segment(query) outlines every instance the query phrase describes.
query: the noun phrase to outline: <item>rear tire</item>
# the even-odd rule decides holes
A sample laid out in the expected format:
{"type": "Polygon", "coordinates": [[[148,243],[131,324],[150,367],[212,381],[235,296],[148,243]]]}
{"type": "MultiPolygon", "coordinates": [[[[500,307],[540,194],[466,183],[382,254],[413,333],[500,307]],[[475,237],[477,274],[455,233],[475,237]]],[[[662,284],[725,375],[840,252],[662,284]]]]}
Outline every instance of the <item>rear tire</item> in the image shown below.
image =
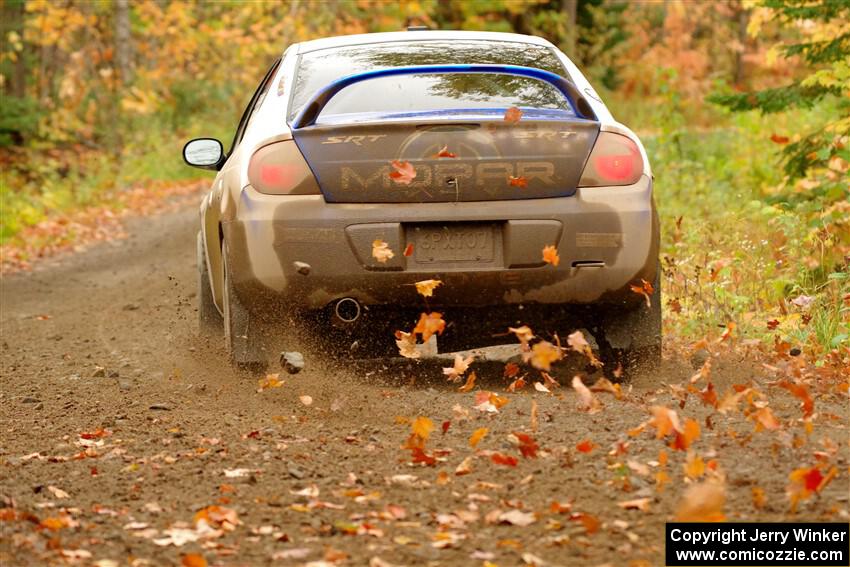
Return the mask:
{"type": "Polygon", "coordinates": [[[226,244],[222,244],[223,292],[224,330],[225,346],[231,361],[237,368],[255,373],[262,373],[268,368],[268,361],[262,340],[262,332],[258,321],[251,315],[238,298],[233,287],[226,244]]]}
{"type": "Polygon", "coordinates": [[[660,269],[653,283],[653,293],[650,297],[650,306],[643,305],[628,311],[614,311],[608,314],[602,330],[599,342],[601,359],[605,364],[605,373],[609,378],[624,382],[638,374],[645,374],[657,372],[661,364],[662,336],[660,274],[660,269]],[[615,372],[619,368],[622,372],[616,377],[615,372]]]}
{"type": "Polygon", "coordinates": [[[198,288],[197,292],[198,310],[198,322],[199,336],[209,338],[220,336],[222,329],[222,317],[214,302],[202,234],[199,230],[197,237],[198,288]]]}

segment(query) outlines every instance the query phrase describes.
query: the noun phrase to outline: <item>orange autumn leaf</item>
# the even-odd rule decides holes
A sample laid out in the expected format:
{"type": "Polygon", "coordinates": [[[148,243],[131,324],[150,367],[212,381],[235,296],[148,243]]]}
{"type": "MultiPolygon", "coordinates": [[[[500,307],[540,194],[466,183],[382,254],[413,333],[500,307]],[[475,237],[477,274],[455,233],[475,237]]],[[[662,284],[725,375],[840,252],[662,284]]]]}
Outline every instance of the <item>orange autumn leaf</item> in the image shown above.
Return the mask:
{"type": "Polygon", "coordinates": [[[372,243],[372,256],[378,263],[386,263],[389,259],[393,258],[395,254],[390,248],[388,243],[380,239],[375,239],[372,243]]]}
{"type": "Polygon", "coordinates": [[[575,513],[570,516],[570,520],[581,522],[583,525],[587,534],[591,535],[597,532],[601,526],[601,522],[595,517],[591,515],[583,513],[575,513]]]}
{"type": "Polygon", "coordinates": [[[435,154],[430,157],[437,158],[456,158],[457,156],[456,154],[449,151],[447,145],[445,145],[435,154]]]}
{"type": "Polygon", "coordinates": [[[510,384],[506,389],[509,392],[515,392],[525,387],[526,383],[524,377],[519,377],[510,384]]]}
{"type": "Polygon", "coordinates": [[[523,112],[517,107],[512,106],[507,109],[504,115],[504,121],[510,124],[514,124],[518,123],[521,119],[523,112]]]}
{"type": "Polygon", "coordinates": [[[805,417],[811,416],[814,411],[814,402],[809,393],[807,385],[785,381],[781,381],[777,385],[786,390],[801,401],[801,406],[805,417]]]}
{"type": "Polygon", "coordinates": [[[446,323],[442,318],[442,314],[437,312],[432,312],[427,314],[422,313],[418,322],[413,331],[414,334],[421,334],[423,342],[427,342],[434,334],[440,335],[445,328],[446,323]]]}
{"type": "Polygon", "coordinates": [[[751,493],[753,506],[757,509],[762,509],[766,505],[767,501],[766,495],[764,489],[757,487],[751,487],[751,493]]]}
{"type": "Polygon", "coordinates": [[[529,327],[525,325],[517,328],[511,327],[508,328],[509,332],[514,333],[521,345],[522,349],[524,352],[529,350],[529,342],[535,337],[532,331],[529,327]]]}
{"type": "Polygon", "coordinates": [[[597,445],[590,440],[586,439],[576,445],[576,449],[580,452],[584,453],[588,453],[592,452],[597,445]]]}
{"type": "Polygon", "coordinates": [[[202,522],[204,522],[211,527],[221,527],[225,529],[232,529],[240,523],[237,514],[235,510],[216,505],[212,505],[201,509],[194,515],[193,520],[196,525],[202,522]]]}
{"type": "Polygon", "coordinates": [[[749,417],[755,420],[756,426],[756,430],[758,431],[762,429],[773,430],[780,429],[781,425],[772,412],[769,407],[764,407],[752,413],[749,417]]]}
{"type": "Polygon", "coordinates": [[[788,136],[782,136],[775,133],[774,133],[770,136],[770,140],[775,143],[781,145],[787,144],[790,140],[788,136]]]}
{"type": "Polygon", "coordinates": [[[513,436],[519,441],[519,449],[524,458],[536,458],[539,446],[531,435],[514,431],[513,436]]]}
{"type": "Polygon", "coordinates": [[[649,422],[650,425],[656,428],[656,438],[661,439],[674,432],[680,433],[683,431],[676,412],[663,406],[652,406],[650,409],[652,416],[649,422]]]}
{"type": "Polygon", "coordinates": [[[639,294],[644,296],[646,302],[647,308],[651,308],[651,297],[654,291],[653,285],[649,282],[644,279],[641,279],[641,285],[630,284],[630,288],[633,293],[639,294]]]}
{"type": "Polygon", "coordinates": [[[518,459],[510,455],[506,455],[502,453],[496,452],[491,455],[491,461],[496,464],[501,465],[515,467],[518,463],[518,459]]]}
{"type": "Polygon", "coordinates": [[[702,476],[705,472],[706,466],[702,458],[691,451],[689,451],[686,458],[686,462],[683,464],[685,475],[690,479],[695,480],[702,476]]]}
{"type": "Polygon", "coordinates": [[[558,266],[560,261],[557,249],[554,245],[548,245],[543,248],[542,253],[542,261],[545,263],[550,264],[554,266],[558,266]]]}
{"type": "Polygon", "coordinates": [[[701,432],[699,424],[697,421],[691,418],[687,418],[682,428],[682,431],[675,431],[675,437],[673,441],[670,445],[673,448],[679,450],[687,450],[694,441],[699,438],[701,432]]]}
{"type": "Polygon", "coordinates": [[[413,256],[414,246],[412,243],[408,243],[405,248],[403,252],[403,256],[408,257],[413,256]]]}
{"type": "Polygon", "coordinates": [[[530,362],[533,367],[539,370],[545,370],[547,371],[551,369],[551,364],[560,360],[563,358],[563,353],[560,348],[547,341],[540,341],[533,345],[530,353],[524,353],[525,362],[530,362]]]}
{"type": "Polygon", "coordinates": [[[424,441],[425,441],[429,438],[430,434],[434,429],[434,423],[430,418],[421,416],[414,419],[411,425],[412,432],[424,441]]]}
{"type": "Polygon", "coordinates": [[[500,396],[494,393],[489,393],[488,400],[492,405],[499,409],[505,405],[509,402],[508,398],[500,396]]]}
{"type": "Polygon", "coordinates": [[[451,425],[451,421],[449,420],[445,420],[441,425],[441,430],[443,435],[445,435],[451,425]]]}
{"type": "Polygon", "coordinates": [[[429,279],[416,282],[414,284],[416,288],[418,293],[424,297],[432,297],[435,289],[444,283],[441,280],[429,279]]]}
{"type": "Polygon", "coordinates": [[[475,371],[470,372],[464,385],[462,385],[459,389],[460,392],[469,392],[474,388],[477,377],[475,371]]]}
{"type": "Polygon", "coordinates": [[[458,382],[468,369],[475,357],[474,355],[465,358],[456,353],[453,366],[443,368],[443,373],[449,381],[458,382]]]}
{"type": "Polygon", "coordinates": [[[472,434],[469,439],[469,445],[474,448],[475,448],[480,441],[486,436],[488,432],[488,428],[480,428],[475,430],[472,434]]]}
{"type": "Polygon", "coordinates": [[[258,387],[257,392],[261,392],[269,389],[282,387],[283,383],[279,378],[279,372],[274,374],[269,374],[264,378],[258,380],[258,387]]]}
{"type": "Polygon", "coordinates": [[[508,184],[513,187],[526,188],[528,187],[528,181],[526,177],[522,176],[516,177],[512,176],[508,176],[508,184]]]}
{"type": "Polygon", "coordinates": [[[207,567],[208,564],[205,558],[201,555],[192,553],[193,554],[187,554],[182,556],[181,561],[181,567],[207,567]]]}
{"type": "Polygon", "coordinates": [[[416,176],[415,168],[409,162],[395,160],[390,163],[394,170],[389,173],[389,177],[398,184],[405,185],[409,185],[416,176]]]}
{"type": "Polygon", "coordinates": [[[411,462],[417,464],[421,463],[427,466],[435,466],[437,462],[435,457],[426,453],[423,448],[419,447],[413,447],[411,450],[411,455],[412,457],[411,462]]]}
{"type": "Polygon", "coordinates": [[[505,378],[512,378],[516,376],[519,372],[520,368],[517,364],[512,362],[508,362],[504,368],[503,374],[505,378]]]}
{"type": "Polygon", "coordinates": [[[597,368],[601,368],[604,364],[595,356],[589,343],[588,343],[581,330],[577,330],[567,336],[567,343],[573,351],[577,352],[585,356],[592,365],[597,368]]]}

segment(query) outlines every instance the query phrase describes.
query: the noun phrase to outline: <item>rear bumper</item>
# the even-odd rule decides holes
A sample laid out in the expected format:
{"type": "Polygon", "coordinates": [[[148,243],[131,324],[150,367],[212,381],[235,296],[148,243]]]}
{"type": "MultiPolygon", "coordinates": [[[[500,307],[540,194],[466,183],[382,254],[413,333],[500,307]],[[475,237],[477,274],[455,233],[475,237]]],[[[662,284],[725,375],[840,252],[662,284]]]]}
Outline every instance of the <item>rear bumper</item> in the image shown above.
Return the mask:
{"type": "Polygon", "coordinates": [[[422,306],[422,299],[411,284],[430,277],[444,281],[429,306],[479,306],[513,304],[587,304],[596,303],[633,304],[641,299],[628,286],[642,278],[652,282],[657,268],[659,226],[653,201],[651,179],[645,176],[635,186],[581,189],[572,197],[486,202],[370,204],[329,204],[320,196],[274,196],[261,194],[249,187],[242,191],[234,220],[223,223],[235,290],[248,308],[277,300],[297,309],[319,309],[342,297],[352,297],[366,305],[422,306]],[[418,253],[406,258],[402,252],[413,240],[413,229],[437,222],[440,227],[460,222],[492,231],[493,253],[475,262],[429,261],[418,253]],[[383,265],[371,257],[371,240],[379,238],[387,242],[396,256],[383,265]],[[542,263],[542,248],[556,243],[561,261],[557,267],[542,263]],[[300,273],[296,263],[309,264],[309,274],[300,273]]]}

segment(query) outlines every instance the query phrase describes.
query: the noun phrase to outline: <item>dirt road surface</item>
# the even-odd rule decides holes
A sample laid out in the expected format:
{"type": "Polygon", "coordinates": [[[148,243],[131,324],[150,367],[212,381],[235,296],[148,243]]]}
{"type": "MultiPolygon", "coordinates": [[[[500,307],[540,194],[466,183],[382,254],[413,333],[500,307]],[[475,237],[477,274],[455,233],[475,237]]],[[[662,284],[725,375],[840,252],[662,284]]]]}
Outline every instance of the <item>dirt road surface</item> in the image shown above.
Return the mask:
{"type": "Polygon", "coordinates": [[[345,363],[308,358],[305,372],[280,376],[283,386],[259,391],[257,377],[231,370],[218,344],[207,344],[196,337],[195,209],[129,221],[129,237],[44,264],[32,273],[11,275],[2,280],[2,447],[0,451],[0,562],[5,565],[315,565],[651,565],[663,564],[663,522],[679,517],[771,521],[848,519],[848,408],[845,388],[813,374],[766,370],[734,344],[713,348],[711,371],[691,385],[691,362],[668,355],[662,372],[623,386],[620,400],[609,392],[595,392],[600,411],[578,408],[570,369],[552,371],[562,386],[548,393],[534,389],[535,372],[524,389],[508,393],[502,372],[481,367],[475,391],[463,392],[443,380],[440,365],[420,364],[415,370],[354,368],[345,363]],[[417,416],[432,419],[433,432],[418,421],[420,436],[409,439],[417,416]],[[413,463],[411,446],[424,443],[423,459],[434,464],[413,463]],[[469,437],[483,427],[487,433],[473,449],[469,437]],[[661,406],[677,411],[678,421],[666,421],[661,406]],[[501,400],[479,392],[490,390],[508,401],[495,411],[501,400]],[[806,392],[815,403],[812,411],[805,410],[806,392]],[[792,516],[789,495],[799,500],[792,516]]]}

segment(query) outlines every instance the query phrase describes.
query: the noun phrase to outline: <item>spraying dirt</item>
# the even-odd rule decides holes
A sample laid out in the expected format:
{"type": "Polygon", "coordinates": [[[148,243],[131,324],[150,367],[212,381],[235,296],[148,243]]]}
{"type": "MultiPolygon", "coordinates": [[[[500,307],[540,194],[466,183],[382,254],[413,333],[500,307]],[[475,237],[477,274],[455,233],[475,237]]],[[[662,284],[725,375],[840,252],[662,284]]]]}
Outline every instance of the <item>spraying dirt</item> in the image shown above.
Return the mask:
{"type": "Polygon", "coordinates": [[[643,377],[615,392],[571,388],[574,367],[556,367],[552,374],[561,386],[535,387],[539,374],[525,367],[528,384],[509,393],[502,363],[476,366],[477,384],[465,393],[443,378],[442,362],[352,364],[307,356],[303,372],[264,379],[230,369],[220,345],[201,342],[196,335],[195,209],[130,221],[127,239],[101,244],[83,253],[54,259],[32,272],[2,279],[2,453],[0,457],[0,560],[3,564],[186,565],[332,564],[347,565],[496,565],[662,564],[664,522],[676,518],[775,521],[802,520],[848,521],[848,400],[837,384],[804,374],[795,381],[727,348],[696,380],[691,362],[668,357],[660,374],[643,377]]]}

